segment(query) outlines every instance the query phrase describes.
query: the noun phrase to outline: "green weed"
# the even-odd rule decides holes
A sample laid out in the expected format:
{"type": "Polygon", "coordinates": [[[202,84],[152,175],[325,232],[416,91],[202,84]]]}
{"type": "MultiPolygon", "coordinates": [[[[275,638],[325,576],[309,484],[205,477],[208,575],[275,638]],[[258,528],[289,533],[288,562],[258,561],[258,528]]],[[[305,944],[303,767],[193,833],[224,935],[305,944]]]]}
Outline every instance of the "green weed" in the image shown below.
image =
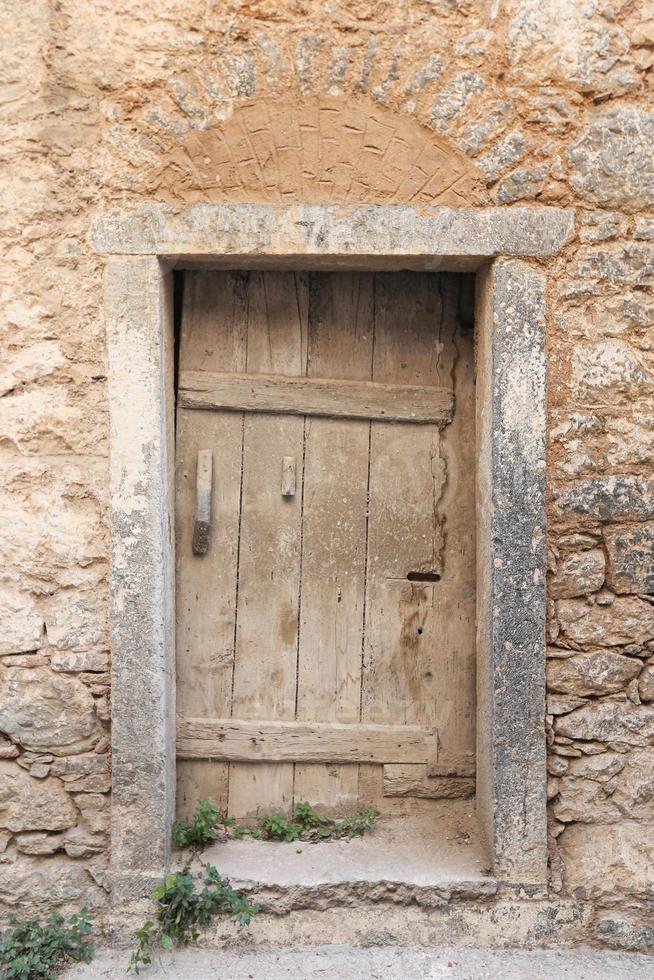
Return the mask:
{"type": "Polygon", "coordinates": [[[94,946],[88,941],[94,917],[85,908],[66,920],[59,914],[53,914],[43,924],[37,916],[20,921],[13,915],[9,921],[9,926],[0,938],[0,977],[4,980],[56,980],[63,968],[73,962],[91,962],[95,951],[94,946]]]}

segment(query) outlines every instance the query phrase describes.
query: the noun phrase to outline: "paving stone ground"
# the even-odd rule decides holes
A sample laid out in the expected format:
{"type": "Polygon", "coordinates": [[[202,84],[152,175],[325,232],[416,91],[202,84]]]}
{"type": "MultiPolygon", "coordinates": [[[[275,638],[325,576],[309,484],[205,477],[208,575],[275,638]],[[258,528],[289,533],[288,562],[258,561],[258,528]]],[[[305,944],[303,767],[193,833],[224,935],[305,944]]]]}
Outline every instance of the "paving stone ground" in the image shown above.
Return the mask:
{"type": "MultiPolygon", "coordinates": [[[[493,980],[650,980],[654,977],[654,957],[636,954],[579,950],[575,951],[455,949],[415,947],[389,947],[365,949],[342,946],[324,946],[310,949],[258,949],[246,952],[195,949],[180,951],[141,973],[143,980],[249,980],[381,980],[493,980]]],[[[128,955],[125,950],[102,950],[91,965],[70,968],[65,980],[124,980],[128,955]]]]}

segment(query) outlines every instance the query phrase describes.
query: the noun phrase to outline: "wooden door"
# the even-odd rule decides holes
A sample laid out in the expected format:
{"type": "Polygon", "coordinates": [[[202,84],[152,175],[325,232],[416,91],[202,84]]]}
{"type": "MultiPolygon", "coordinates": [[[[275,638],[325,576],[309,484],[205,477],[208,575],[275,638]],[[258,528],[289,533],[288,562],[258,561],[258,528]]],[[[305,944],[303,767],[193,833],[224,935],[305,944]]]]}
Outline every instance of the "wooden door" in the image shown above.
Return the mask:
{"type": "Polygon", "coordinates": [[[474,554],[474,391],[471,329],[461,325],[462,278],[453,274],[193,272],[185,276],[180,352],[177,431],[177,628],[179,805],[183,813],[205,796],[241,819],[269,811],[288,812],[301,798],[337,814],[397,795],[426,797],[447,794],[447,779],[470,777],[474,734],[475,565],[474,554]]]}

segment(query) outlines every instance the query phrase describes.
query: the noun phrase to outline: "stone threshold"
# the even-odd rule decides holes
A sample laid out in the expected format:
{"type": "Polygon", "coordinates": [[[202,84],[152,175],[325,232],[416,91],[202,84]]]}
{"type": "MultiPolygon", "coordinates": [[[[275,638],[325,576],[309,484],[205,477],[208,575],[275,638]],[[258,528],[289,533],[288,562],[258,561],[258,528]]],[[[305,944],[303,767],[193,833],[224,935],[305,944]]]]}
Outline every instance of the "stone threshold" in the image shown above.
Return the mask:
{"type": "Polygon", "coordinates": [[[488,860],[477,829],[472,801],[434,801],[409,814],[380,817],[372,834],[351,840],[286,843],[246,839],[216,843],[204,853],[203,860],[215,865],[223,876],[228,877],[234,887],[247,893],[263,912],[282,915],[298,909],[322,909],[367,903],[413,904],[427,908],[439,907],[455,900],[490,898],[498,892],[498,882],[488,874],[488,860]]]}

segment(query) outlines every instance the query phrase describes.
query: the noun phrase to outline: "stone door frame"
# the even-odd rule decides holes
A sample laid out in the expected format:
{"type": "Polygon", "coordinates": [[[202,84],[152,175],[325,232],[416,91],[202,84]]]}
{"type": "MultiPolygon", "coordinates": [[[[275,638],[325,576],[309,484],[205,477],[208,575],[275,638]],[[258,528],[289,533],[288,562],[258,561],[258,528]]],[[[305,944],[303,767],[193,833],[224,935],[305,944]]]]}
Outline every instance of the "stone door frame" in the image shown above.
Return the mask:
{"type": "Polygon", "coordinates": [[[411,269],[476,272],[477,528],[477,805],[481,827],[491,847],[494,876],[508,885],[540,889],[546,885],[546,762],[544,726],[546,523],[546,276],[536,259],[556,255],[573,236],[574,211],[544,207],[489,208],[474,210],[435,208],[424,214],[403,206],[352,208],[307,205],[219,204],[177,210],[155,205],[130,213],[111,213],[95,221],[95,248],[106,259],[105,288],[111,439],[110,488],[111,518],[112,740],[113,755],[111,877],[115,902],[142,895],[169,868],[175,796],[174,332],[172,270],[201,266],[237,268],[411,269]]]}

